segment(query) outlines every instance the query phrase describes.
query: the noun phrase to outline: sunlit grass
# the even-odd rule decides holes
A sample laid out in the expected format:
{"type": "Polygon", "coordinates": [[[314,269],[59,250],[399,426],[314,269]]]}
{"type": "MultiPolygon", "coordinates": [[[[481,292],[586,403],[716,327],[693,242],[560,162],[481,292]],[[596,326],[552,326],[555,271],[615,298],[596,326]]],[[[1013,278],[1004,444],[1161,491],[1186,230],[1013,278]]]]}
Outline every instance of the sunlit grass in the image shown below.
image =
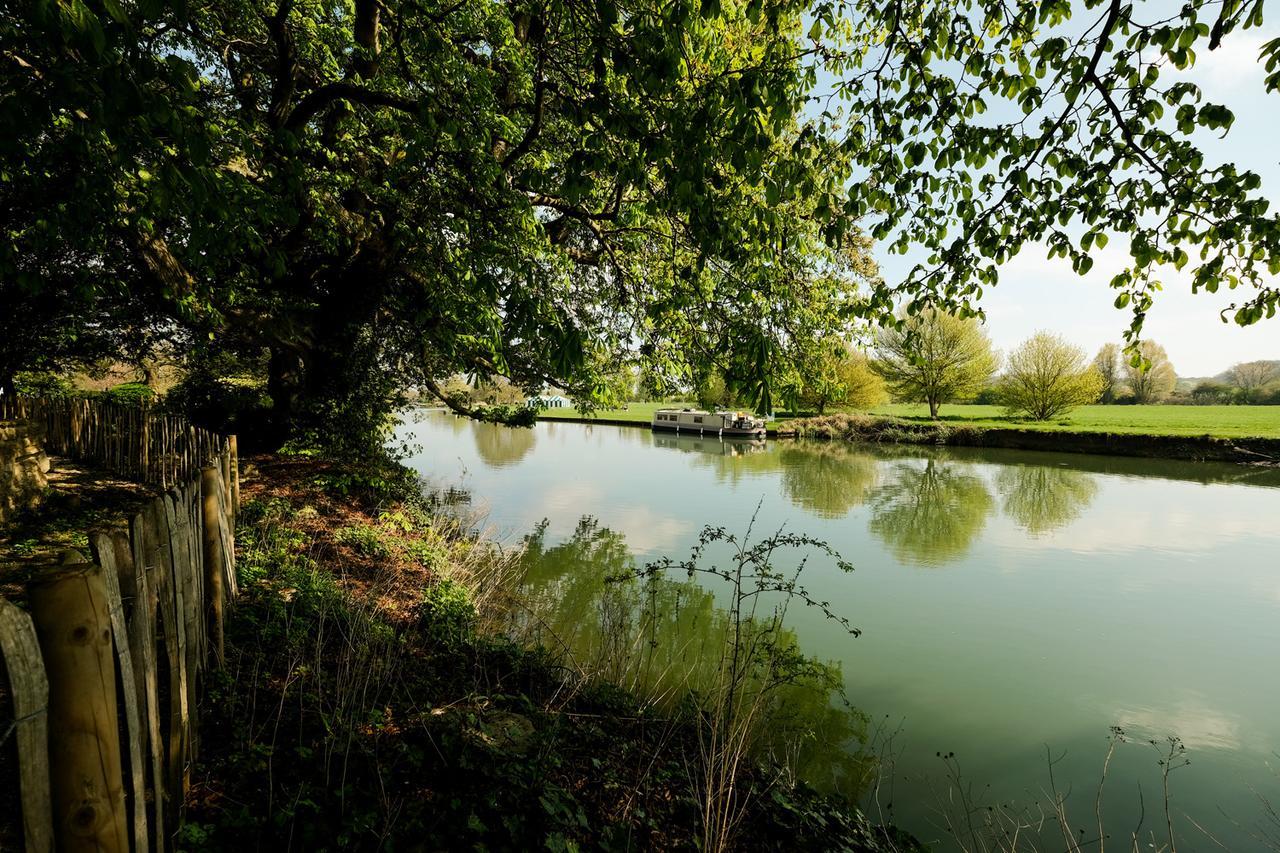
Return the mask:
{"type": "MultiPolygon", "coordinates": [[[[1077,409],[1060,418],[1041,423],[1006,416],[1003,407],[990,405],[946,404],[940,409],[940,420],[947,424],[1060,431],[1125,433],[1135,434],[1235,437],[1280,437],[1280,406],[1095,405],[1077,409]]],[[[632,403],[627,408],[596,411],[590,416],[604,420],[651,423],[653,413],[660,408],[694,406],[694,403],[632,403]]],[[[891,404],[875,408],[872,413],[914,419],[928,420],[927,406],[918,404],[891,404]]],[[[575,408],[543,410],[539,417],[548,419],[579,418],[585,416],[575,408]]],[[[790,413],[779,413],[776,420],[788,420],[790,413]]]]}
{"type": "MultiPolygon", "coordinates": [[[[966,424],[991,427],[1011,427],[1058,431],[1101,432],[1164,435],[1209,435],[1223,437],[1280,437],[1280,406],[1093,405],[1079,408],[1060,418],[1042,423],[1007,417],[1000,406],[952,404],[940,407],[940,421],[955,425],[966,424]]],[[[890,404],[873,409],[873,413],[922,420],[928,420],[927,406],[914,404],[890,404]]]]}

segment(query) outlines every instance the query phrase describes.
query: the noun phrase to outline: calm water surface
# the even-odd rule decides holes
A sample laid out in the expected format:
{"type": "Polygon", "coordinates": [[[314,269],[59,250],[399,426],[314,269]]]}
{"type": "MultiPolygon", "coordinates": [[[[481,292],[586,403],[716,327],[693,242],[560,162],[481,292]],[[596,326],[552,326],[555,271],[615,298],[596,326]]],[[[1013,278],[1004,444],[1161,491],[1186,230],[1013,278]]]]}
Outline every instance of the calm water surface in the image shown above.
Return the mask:
{"type": "MultiPolygon", "coordinates": [[[[810,608],[793,607],[787,617],[805,654],[840,667],[847,699],[865,715],[861,727],[836,727],[837,752],[852,753],[879,731],[878,751],[894,758],[878,802],[920,838],[949,846],[940,811],[951,773],[940,755],[952,753],[976,800],[1034,809],[1048,800],[1050,756],[1058,789],[1069,790],[1072,819],[1095,838],[1094,800],[1112,725],[1130,736],[1113,759],[1104,797],[1107,832],[1126,840],[1145,803],[1145,830],[1164,838],[1158,746],[1180,737],[1191,764],[1171,774],[1172,809],[1180,824],[1180,849],[1221,849],[1191,824],[1198,821],[1231,850],[1263,849],[1255,833],[1269,828],[1259,796],[1280,804],[1280,473],[1235,466],[1027,452],[795,443],[740,443],[656,434],[640,429],[541,422],[533,430],[514,430],[418,411],[398,431],[419,446],[409,462],[436,483],[468,489],[498,535],[515,543],[546,521],[538,546],[544,558],[541,592],[559,602],[564,626],[583,625],[598,617],[603,574],[621,562],[685,556],[704,524],[744,530],[759,506],[757,528],[771,532],[781,526],[826,540],[856,567],[846,574],[832,560],[814,559],[805,570],[804,584],[864,632],[856,639],[810,608]],[[583,547],[584,516],[598,522],[583,547]]],[[[821,765],[808,774],[821,786],[839,773],[821,765]]]]}

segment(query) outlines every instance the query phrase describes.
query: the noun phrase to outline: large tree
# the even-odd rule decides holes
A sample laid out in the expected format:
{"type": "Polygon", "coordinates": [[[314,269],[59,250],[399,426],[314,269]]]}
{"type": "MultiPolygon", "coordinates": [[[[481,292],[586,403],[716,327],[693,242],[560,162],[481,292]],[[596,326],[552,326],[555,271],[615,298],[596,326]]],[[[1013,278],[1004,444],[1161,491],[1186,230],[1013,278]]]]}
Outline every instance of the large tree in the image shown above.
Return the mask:
{"type": "Polygon", "coordinates": [[[1101,346],[1093,361],[1093,365],[1097,371],[1102,381],[1102,386],[1099,401],[1103,403],[1114,403],[1121,390],[1122,358],[1120,345],[1113,343],[1107,343],[1101,346]]]}
{"type": "Polygon", "coordinates": [[[1280,379],[1280,362],[1274,361],[1261,360],[1257,361],[1237,363],[1226,372],[1226,380],[1238,390],[1241,400],[1246,403],[1256,403],[1266,387],[1280,379]]]}
{"type": "MultiPolygon", "coordinates": [[[[1252,171],[1205,156],[1194,134],[1229,129],[1233,115],[1168,66],[1185,69],[1203,49],[1230,49],[1237,30],[1261,23],[1262,3],[1189,3],[1161,13],[1120,1],[987,4],[940,0],[915,5],[786,0],[737,3],[642,0],[425,0],[140,2],[16,0],[0,9],[0,301],[51,334],[40,355],[75,361],[120,329],[266,357],[279,423],[349,422],[352,411],[386,409],[398,388],[463,371],[536,386],[551,380],[589,403],[601,386],[599,369],[642,360],[685,382],[712,363],[763,409],[796,365],[805,341],[844,331],[856,317],[890,318],[899,297],[920,308],[969,309],[1013,254],[1038,244],[1086,273],[1110,235],[1125,235],[1132,263],[1114,279],[1118,305],[1132,307],[1131,345],[1152,302],[1162,267],[1188,268],[1197,289],[1253,288],[1227,315],[1244,324],[1274,313],[1280,293],[1264,276],[1280,272],[1280,223],[1252,171]],[[858,224],[897,249],[922,248],[926,259],[901,281],[874,281],[851,299],[859,270],[845,257],[858,224]]],[[[0,383],[36,356],[20,351],[0,365],[0,383]]]]}
{"type": "Polygon", "coordinates": [[[984,330],[975,318],[960,318],[937,309],[926,309],[881,331],[877,338],[875,367],[897,399],[927,403],[931,418],[937,418],[941,403],[973,396],[981,390],[997,369],[999,361],[984,330]]]}
{"type": "Polygon", "coordinates": [[[536,386],[551,380],[589,401],[603,366],[613,369],[635,349],[677,371],[711,353],[729,353],[726,374],[767,405],[773,371],[791,340],[830,330],[851,286],[839,277],[845,222],[813,202],[837,191],[849,173],[835,146],[799,114],[815,76],[801,29],[803,2],[693,7],[650,0],[539,2],[316,3],[275,0],[217,3],[62,6],[29,0],[0,12],[6,90],[4,167],[20,179],[1,184],[7,226],[0,269],[7,293],[74,287],[80,305],[96,306],[121,289],[148,311],[223,345],[268,352],[271,395],[281,421],[292,423],[342,411],[352,397],[372,389],[375,406],[393,387],[465,372],[536,386]]]}
{"type": "Polygon", "coordinates": [[[830,406],[863,410],[871,408],[885,402],[888,396],[884,380],[872,367],[867,355],[846,341],[823,341],[814,347],[819,351],[803,359],[798,396],[798,403],[823,415],[830,406]]]}
{"type": "Polygon", "coordinates": [[[1132,393],[1135,403],[1146,404],[1160,402],[1176,388],[1177,378],[1176,372],[1164,348],[1153,340],[1142,340],[1137,355],[1125,363],[1126,382],[1132,393]]]}

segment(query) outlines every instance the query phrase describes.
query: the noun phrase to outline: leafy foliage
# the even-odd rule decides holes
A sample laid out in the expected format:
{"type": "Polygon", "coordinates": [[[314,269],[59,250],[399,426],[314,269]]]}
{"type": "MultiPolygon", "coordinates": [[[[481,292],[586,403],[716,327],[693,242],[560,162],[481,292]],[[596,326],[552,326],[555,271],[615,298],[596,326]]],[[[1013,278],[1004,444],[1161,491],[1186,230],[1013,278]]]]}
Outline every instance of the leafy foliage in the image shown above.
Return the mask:
{"type": "MultiPolygon", "coordinates": [[[[1265,276],[1280,273],[1280,224],[1254,171],[1205,157],[1195,135],[1229,130],[1235,117],[1184,75],[1204,49],[1230,49],[1238,31],[1262,24],[1262,3],[1187,3],[1165,15],[1115,0],[1087,4],[942,0],[909,6],[850,0],[671,3],[648,0],[354,2],[341,8],[294,0],[162,4],[18,0],[0,10],[0,125],[0,389],[20,370],[64,369],[108,356],[135,362],[162,345],[187,353],[211,347],[261,361],[278,436],[359,436],[351,450],[371,449],[404,390],[459,373],[504,377],[520,388],[564,387],[583,408],[617,395],[611,379],[642,364],[661,388],[686,387],[714,366],[735,394],[768,411],[780,389],[793,388],[813,342],[846,335],[861,318],[900,328],[894,300],[968,316],[1012,256],[1039,246],[1085,274],[1114,235],[1127,236],[1129,266],[1112,280],[1118,307],[1133,310],[1132,346],[1168,268],[1189,271],[1195,290],[1242,289],[1226,315],[1245,325],[1275,314],[1280,292],[1265,276]],[[879,280],[859,228],[900,251],[923,246],[929,257],[898,283],[879,280]]],[[[1263,48],[1268,90],[1280,88],[1280,39],[1263,48]]]]}
{"type": "MultiPolygon", "coordinates": [[[[1205,133],[1227,134],[1236,118],[1186,74],[1204,50],[1232,50],[1238,32],[1263,25],[1263,2],[1132,4],[1118,0],[992,3],[944,0],[915,4],[876,4],[854,0],[823,0],[814,9],[814,38],[826,37],[828,68],[843,99],[843,112],[829,109],[819,130],[844,134],[844,151],[865,174],[840,202],[848,215],[863,218],[873,239],[890,240],[897,251],[923,246],[929,256],[892,289],[918,308],[930,303],[968,310],[999,278],[999,266],[1022,251],[1045,250],[1085,275],[1113,234],[1127,237],[1128,266],[1112,279],[1116,306],[1133,311],[1127,341],[1133,346],[1168,269],[1188,271],[1195,291],[1243,290],[1223,315],[1244,326],[1275,315],[1280,294],[1269,276],[1280,274],[1280,214],[1273,210],[1256,171],[1207,156],[1197,141],[1205,133]]],[[[1267,92],[1280,92],[1280,38],[1263,48],[1267,92]]]]}
{"type": "Polygon", "coordinates": [[[101,396],[108,401],[123,405],[138,406],[152,402],[156,396],[155,390],[144,383],[136,382],[129,382],[117,385],[103,392],[101,396]]]}
{"type": "Polygon", "coordinates": [[[1022,413],[1035,420],[1049,420],[1076,407],[1096,402],[1102,392],[1104,381],[1098,370],[1087,362],[1085,352],[1069,343],[1060,336],[1040,331],[1010,353],[1000,385],[1002,403],[1013,413],[1022,413]]]}
{"type": "Polygon", "coordinates": [[[805,360],[798,401],[802,406],[816,410],[819,415],[824,414],[828,405],[863,410],[869,409],[886,401],[888,394],[883,378],[873,370],[867,356],[846,342],[840,342],[834,347],[820,347],[819,353],[805,360]]]}
{"type": "Polygon", "coordinates": [[[853,232],[809,200],[828,198],[848,176],[832,140],[814,132],[799,112],[816,79],[801,40],[804,3],[674,5],[648,0],[498,4],[478,1],[391,4],[358,0],[349,12],[292,0],[123,6],[25,1],[0,16],[6,52],[4,122],[18,131],[0,151],[6,230],[0,261],[6,292],[50,303],[38,313],[82,347],[77,328],[52,311],[65,305],[121,333],[203,340],[256,357],[265,353],[270,403],[283,434],[375,434],[402,389],[461,372],[536,389],[551,380],[582,403],[608,397],[607,374],[642,356],[669,374],[688,376],[697,353],[724,353],[726,375],[766,408],[792,342],[832,330],[855,285],[839,237],[853,232]]]}
{"type": "Polygon", "coordinates": [[[932,417],[937,417],[939,404],[978,393],[996,370],[999,361],[978,321],[972,318],[963,319],[935,309],[926,309],[920,313],[908,316],[902,325],[883,329],[877,339],[875,368],[899,400],[927,402],[932,417]]]}

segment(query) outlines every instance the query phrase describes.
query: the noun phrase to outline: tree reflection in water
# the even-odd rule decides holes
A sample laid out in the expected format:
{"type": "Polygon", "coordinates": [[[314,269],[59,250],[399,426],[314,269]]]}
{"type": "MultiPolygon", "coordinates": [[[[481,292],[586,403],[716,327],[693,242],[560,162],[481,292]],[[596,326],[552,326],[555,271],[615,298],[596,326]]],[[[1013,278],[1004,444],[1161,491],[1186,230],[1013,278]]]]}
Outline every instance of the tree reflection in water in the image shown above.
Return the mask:
{"type": "Polygon", "coordinates": [[[481,459],[490,466],[498,468],[514,465],[524,459],[534,449],[536,434],[533,428],[508,427],[503,425],[474,421],[470,421],[477,452],[481,459]]]}
{"type": "MultiPolygon", "coordinates": [[[[582,671],[624,686],[670,712],[688,696],[707,692],[718,678],[723,652],[732,635],[733,619],[717,605],[713,591],[691,580],[679,580],[663,575],[640,579],[624,537],[585,516],[567,542],[548,546],[545,521],[526,541],[522,594],[528,609],[515,628],[522,638],[566,654],[582,671]]],[[[871,760],[861,749],[867,734],[867,718],[844,700],[839,664],[806,660],[803,676],[773,688],[766,704],[756,752],[759,758],[774,761],[816,787],[857,798],[870,778],[871,760]]],[[[783,629],[778,636],[794,660],[802,654],[794,631],[783,629]]]]}
{"type": "Polygon", "coordinates": [[[786,447],[778,454],[782,465],[782,489],[794,505],[824,518],[842,518],[867,499],[879,480],[880,463],[876,458],[842,443],[828,443],[786,447]]]}
{"type": "Polygon", "coordinates": [[[969,551],[997,504],[983,479],[970,471],[969,467],[953,462],[939,454],[926,456],[923,460],[907,460],[891,464],[886,482],[874,490],[869,501],[872,514],[868,527],[892,552],[899,561],[926,566],[939,566],[959,559],[969,551]]]}
{"type": "Polygon", "coordinates": [[[1081,516],[1092,502],[1098,491],[1096,477],[1092,474],[1063,467],[1051,467],[1044,465],[1003,466],[996,476],[996,486],[1003,498],[1003,511],[1033,536],[1040,536],[1056,530],[1081,516]]]}

